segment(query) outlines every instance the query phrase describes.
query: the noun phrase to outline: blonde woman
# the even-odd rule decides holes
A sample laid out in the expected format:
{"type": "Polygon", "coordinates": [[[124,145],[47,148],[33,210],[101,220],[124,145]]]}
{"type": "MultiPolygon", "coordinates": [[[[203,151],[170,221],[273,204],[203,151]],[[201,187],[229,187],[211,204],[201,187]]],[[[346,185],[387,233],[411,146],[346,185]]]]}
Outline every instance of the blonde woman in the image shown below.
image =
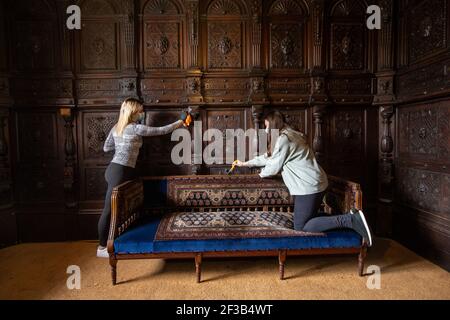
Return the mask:
{"type": "Polygon", "coordinates": [[[97,256],[101,258],[108,258],[109,256],[106,248],[108,236],[111,212],[111,196],[113,188],[120,184],[133,178],[135,174],[135,166],[143,141],[142,137],[166,135],[183,126],[189,125],[187,118],[191,116],[186,113],[182,113],[181,119],[169,125],[162,127],[151,127],[137,123],[143,122],[145,114],[142,103],[135,99],[129,98],[122,103],[118,122],[111,130],[104,144],[104,151],[107,152],[115,151],[114,156],[105,173],[105,178],[108,185],[103,212],[98,223],[99,242],[99,246],[97,250],[97,256]]]}

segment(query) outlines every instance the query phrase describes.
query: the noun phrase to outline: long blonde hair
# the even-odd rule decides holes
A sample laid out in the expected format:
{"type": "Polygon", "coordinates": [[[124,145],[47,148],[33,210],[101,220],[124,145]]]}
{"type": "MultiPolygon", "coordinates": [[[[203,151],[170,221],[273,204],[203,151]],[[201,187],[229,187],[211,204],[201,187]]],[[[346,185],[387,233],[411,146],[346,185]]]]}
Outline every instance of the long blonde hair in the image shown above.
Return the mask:
{"type": "Polygon", "coordinates": [[[139,113],[143,112],[143,107],[142,103],[138,100],[133,98],[128,98],[123,102],[121,107],[119,119],[115,130],[118,136],[122,136],[125,128],[131,123],[137,121],[136,117],[139,113]]]}

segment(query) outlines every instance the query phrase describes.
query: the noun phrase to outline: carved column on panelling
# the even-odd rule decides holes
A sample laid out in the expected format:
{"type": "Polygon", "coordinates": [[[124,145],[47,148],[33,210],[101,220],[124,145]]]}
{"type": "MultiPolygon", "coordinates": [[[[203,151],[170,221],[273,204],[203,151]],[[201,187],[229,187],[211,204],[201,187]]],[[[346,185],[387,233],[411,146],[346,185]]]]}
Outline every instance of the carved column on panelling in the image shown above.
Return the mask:
{"type": "MultiPolygon", "coordinates": [[[[251,149],[255,151],[255,153],[251,155],[248,157],[253,158],[259,155],[260,150],[259,149],[259,131],[264,125],[261,124],[262,119],[264,112],[264,105],[253,105],[252,108],[252,117],[253,127],[256,131],[255,139],[250,143],[253,143],[253,148],[251,149]]],[[[253,168],[252,171],[254,171],[253,168]]]]}
{"type": "Polygon", "coordinates": [[[70,30],[66,27],[67,9],[72,3],[68,0],[57,0],[57,10],[59,18],[60,23],[59,24],[59,29],[61,41],[60,51],[61,53],[61,67],[62,71],[68,72],[72,72],[72,62],[71,62],[73,46],[72,47],[73,34],[74,32],[70,30]]]}
{"type": "Polygon", "coordinates": [[[75,159],[76,152],[76,148],[75,141],[73,133],[74,125],[74,117],[73,110],[66,108],[68,109],[61,109],[61,114],[65,123],[65,134],[64,149],[65,155],[64,176],[64,180],[65,202],[67,208],[73,208],[76,206],[75,195],[75,177],[76,157],[75,159]]]}
{"type": "Polygon", "coordinates": [[[12,190],[11,171],[9,163],[9,150],[6,136],[7,134],[6,130],[8,129],[7,123],[8,119],[7,115],[0,112],[0,208],[10,204],[12,200],[12,190]]]}
{"type": "Polygon", "coordinates": [[[251,56],[252,60],[252,68],[257,69],[261,68],[261,52],[262,30],[262,0],[251,0],[252,27],[251,35],[252,43],[251,47],[252,52],[251,56]]]}
{"type": "Polygon", "coordinates": [[[123,10],[124,14],[125,14],[123,23],[125,30],[125,36],[124,34],[125,39],[126,59],[126,64],[125,68],[131,70],[129,71],[135,72],[135,23],[134,4],[134,0],[122,0],[123,10]]]}
{"type": "Polygon", "coordinates": [[[312,8],[312,39],[313,39],[312,43],[313,47],[312,58],[313,71],[316,70],[323,71],[322,55],[323,49],[323,41],[324,19],[324,0],[312,0],[311,4],[312,8]]]}
{"type": "Polygon", "coordinates": [[[188,11],[188,27],[189,43],[189,69],[199,69],[198,56],[199,32],[199,0],[186,0],[186,4],[188,11]]]}
{"type": "MultiPolygon", "coordinates": [[[[195,148],[196,144],[192,142],[191,157],[192,157],[191,164],[191,174],[196,175],[200,174],[202,172],[203,156],[203,151],[201,147],[199,151],[195,148]]],[[[198,139],[203,140],[203,129],[198,127],[194,125],[190,128],[191,132],[191,136],[193,140],[198,139]],[[196,137],[197,134],[201,137],[196,137]]],[[[193,117],[194,121],[198,121],[201,122],[201,111],[200,106],[191,106],[191,113],[193,117]]]]}
{"type": "Polygon", "coordinates": [[[313,118],[314,128],[313,149],[318,162],[322,164],[324,160],[324,145],[323,130],[323,126],[324,118],[326,110],[325,106],[321,105],[313,107],[313,118]]]}

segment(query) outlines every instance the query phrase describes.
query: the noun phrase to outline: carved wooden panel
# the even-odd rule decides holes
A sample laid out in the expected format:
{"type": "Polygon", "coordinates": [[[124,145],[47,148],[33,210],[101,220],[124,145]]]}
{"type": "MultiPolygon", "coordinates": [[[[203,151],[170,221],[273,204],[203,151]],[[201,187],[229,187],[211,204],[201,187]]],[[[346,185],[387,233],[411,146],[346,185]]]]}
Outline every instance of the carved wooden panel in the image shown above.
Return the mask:
{"type": "Polygon", "coordinates": [[[118,23],[102,21],[90,22],[84,21],[81,33],[81,67],[82,71],[114,71],[119,69],[118,62],[119,57],[118,52],[118,23]]]}
{"type": "Polygon", "coordinates": [[[412,63],[429,55],[441,51],[447,47],[447,41],[448,11],[447,9],[448,1],[444,0],[430,0],[428,1],[422,1],[413,9],[409,12],[408,21],[408,25],[410,29],[409,34],[409,54],[410,62],[412,63]]]}
{"type": "Polygon", "coordinates": [[[311,91],[311,82],[309,78],[272,78],[268,80],[267,88],[269,96],[275,101],[288,102],[288,100],[295,99],[295,101],[302,102],[307,101],[309,95],[311,91]]]}
{"type": "Polygon", "coordinates": [[[59,158],[58,147],[58,136],[56,114],[44,112],[36,113],[27,112],[27,113],[18,113],[18,126],[17,130],[18,134],[18,152],[20,161],[30,163],[34,163],[40,161],[44,161],[55,160],[59,158]]]}
{"type": "Polygon", "coordinates": [[[436,103],[432,104],[428,104],[402,108],[399,109],[399,125],[401,129],[399,132],[399,152],[401,157],[416,158],[434,160],[448,162],[450,154],[450,141],[448,137],[450,136],[450,107],[444,103],[436,103]]]}
{"type": "Polygon", "coordinates": [[[104,200],[107,189],[107,183],[105,179],[105,174],[106,168],[85,168],[84,171],[85,191],[85,195],[84,200],[104,200]]]}
{"type": "Polygon", "coordinates": [[[203,83],[204,88],[203,89],[206,102],[241,102],[246,101],[250,92],[250,83],[248,78],[206,78],[203,83]]]}
{"type": "Polygon", "coordinates": [[[445,60],[445,61],[434,63],[422,68],[408,71],[398,76],[398,95],[404,99],[412,98],[410,96],[422,96],[441,92],[450,88],[450,60],[445,60]]]}
{"type": "Polygon", "coordinates": [[[397,190],[400,202],[408,206],[428,211],[437,212],[447,217],[450,217],[449,196],[449,187],[450,175],[434,172],[400,166],[397,173],[397,190]]]}
{"type": "Polygon", "coordinates": [[[2,70],[6,70],[7,68],[7,49],[8,47],[6,41],[6,31],[5,27],[6,27],[4,14],[5,10],[4,9],[3,4],[0,4],[0,48],[2,48],[0,51],[0,71],[2,70]]]}
{"type": "Polygon", "coordinates": [[[294,108],[296,109],[280,109],[280,110],[283,114],[285,117],[286,123],[288,123],[290,127],[297,131],[307,134],[307,113],[306,109],[294,108]]]}
{"type": "Polygon", "coordinates": [[[163,79],[160,78],[156,79],[143,79],[141,82],[141,91],[145,102],[150,104],[159,103],[179,103],[182,101],[182,97],[185,96],[185,82],[183,78],[173,79],[165,78],[163,79]]]}
{"type": "Polygon", "coordinates": [[[55,64],[56,60],[55,54],[57,35],[57,24],[56,20],[55,9],[52,2],[44,0],[38,0],[34,1],[28,0],[14,2],[14,7],[8,7],[8,10],[12,16],[11,20],[15,41],[10,40],[13,47],[14,53],[13,57],[16,69],[22,71],[50,71],[56,68],[55,64]]]}
{"type": "Polygon", "coordinates": [[[329,80],[328,87],[330,95],[335,96],[341,96],[362,95],[372,95],[372,78],[334,78],[329,80]]]}
{"type": "MultiPolygon", "coordinates": [[[[227,140],[226,129],[241,129],[246,130],[245,110],[230,110],[224,109],[222,110],[207,110],[206,126],[205,130],[210,129],[217,129],[221,131],[223,136],[223,142],[224,146],[223,153],[223,164],[225,165],[226,161],[227,147],[227,140]]],[[[235,158],[237,155],[237,147],[235,142],[234,152],[235,158]]],[[[248,154],[248,148],[247,151],[248,154]]]]}
{"type": "Polygon", "coordinates": [[[28,99],[32,100],[38,98],[69,98],[69,99],[73,97],[72,80],[68,79],[28,79],[15,79],[14,84],[14,92],[16,96],[20,97],[20,99],[28,99]]]}
{"type": "Polygon", "coordinates": [[[96,98],[99,100],[109,101],[111,98],[122,97],[126,97],[133,96],[136,91],[136,79],[124,78],[126,79],[85,79],[77,81],[77,90],[78,96],[83,104],[83,99],[89,99],[96,98]]]}
{"type": "Polygon", "coordinates": [[[18,194],[19,198],[22,203],[57,201],[64,198],[63,189],[64,191],[63,179],[60,178],[63,176],[63,171],[61,167],[56,167],[47,163],[45,163],[38,166],[30,165],[21,165],[17,175],[18,194]]]}
{"type": "Polygon", "coordinates": [[[208,68],[213,69],[239,69],[243,67],[243,47],[242,22],[208,22],[208,68]]]}
{"type": "Polygon", "coordinates": [[[330,165],[328,169],[328,173],[342,177],[344,177],[358,181],[362,179],[364,169],[361,166],[361,162],[364,157],[364,136],[365,132],[364,115],[364,110],[360,108],[347,108],[343,107],[326,114],[330,122],[329,137],[326,143],[328,152],[326,152],[330,165]]]}
{"type": "Polygon", "coordinates": [[[331,68],[337,70],[361,70],[364,66],[364,45],[365,41],[364,37],[365,27],[360,24],[332,24],[331,29],[331,68]]]}
{"type": "Polygon", "coordinates": [[[271,54],[271,68],[276,69],[300,69],[304,66],[303,57],[303,42],[304,36],[303,25],[300,23],[273,23],[271,26],[270,42],[271,46],[270,50],[271,54]]]}
{"type": "Polygon", "coordinates": [[[182,50],[181,31],[181,24],[177,22],[146,22],[144,28],[145,65],[145,69],[179,69],[181,66],[181,54],[182,50]]]}
{"type": "MultiPolygon", "coordinates": [[[[147,163],[151,163],[151,166],[171,166],[171,154],[172,148],[179,142],[171,142],[171,133],[165,136],[153,137],[145,137],[143,147],[141,151],[139,159],[147,163]]],[[[158,127],[167,125],[176,121],[179,119],[181,111],[175,110],[155,110],[155,111],[146,111],[146,125],[154,127],[158,127]]]]}
{"type": "Polygon", "coordinates": [[[112,127],[117,123],[118,117],[117,113],[113,112],[85,112],[82,116],[82,135],[83,157],[84,160],[90,159],[93,160],[101,160],[101,163],[108,161],[112,155],[104,153],[103,149],[104,143],[112,127]]]}
{"type": "Polygon", "coordinates": [[[21,71],[40,70],[50,70],[55,68],[54,41],[55,25],[50,21],[40,21],[24,22],[18,21],[16,24],[16,34],[19,41],[15,42],[15,56],[17,69],[21,71]]]}

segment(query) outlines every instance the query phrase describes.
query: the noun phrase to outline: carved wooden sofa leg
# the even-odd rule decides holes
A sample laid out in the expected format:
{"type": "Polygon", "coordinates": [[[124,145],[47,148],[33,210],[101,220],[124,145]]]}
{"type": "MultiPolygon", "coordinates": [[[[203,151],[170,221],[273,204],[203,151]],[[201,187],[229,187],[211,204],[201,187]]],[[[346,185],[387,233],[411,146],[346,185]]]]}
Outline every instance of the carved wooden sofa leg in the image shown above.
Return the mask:
{"type": "Polygon", "coordinates": [[[112,285],[116,285],[117,281],[117,260],[114,256],[110,254],[109,260],[111,268],[112,285]]]}
{"type": "Polygon", "coordinates": [[[287,254],[287,250],[279,250],[279,256],[278,254],[279,260],[279,274],[280,280],[284,280],[284,276],[285,264],[287,254]]]}
{"type": "Polygon", "coordinates": [[[195,257],[196,275],[197,279],[197,283],[200,283],[201,281],[201,271],[202,255],[201,253],[197,253],[195,257]]]}
{"type": "Polygon", "coordinates": [[[364,241],[361,247],[358,259],[358,265],[359,275],[360,277],[364,276],[364,261],[366,257],[367,253],[367,245],[364,241]]]}

